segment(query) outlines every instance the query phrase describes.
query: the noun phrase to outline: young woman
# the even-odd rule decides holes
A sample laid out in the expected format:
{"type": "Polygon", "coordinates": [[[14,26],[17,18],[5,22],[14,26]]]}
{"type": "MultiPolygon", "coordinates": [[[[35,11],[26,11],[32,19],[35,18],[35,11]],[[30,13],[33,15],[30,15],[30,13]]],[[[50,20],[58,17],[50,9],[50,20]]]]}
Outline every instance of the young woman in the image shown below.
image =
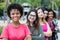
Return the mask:
{"type": "Polygon", "coordinates": [[[48,37],[52,36],[52,32],[49,26],[49,25],[44,18],[44,14],[42,9],[41,8],[37,8],[37,12],[39,21],[38,21],[40,26],[41,26],[44,32],[44,37],[45,35],[44,40],[47,40],[47,36],[48,37]]]}
{"type": "Polygon", "coordinates": [[[56,20],[56,13],[51,9],[49,9],[48,17],[47,21],[49,24],[52,31],[52,38],[51,36],[52,40],[56,40],[56,36],[57,32],[55,29],[57,27],[57,23],[58,23],[56,20]]]}
{"type": "Polygon", "coordinates": [[[15,3],[10,5],[9,5],[7,9],[7,13],[10,18],[12,21],[13,22],[11,22],[4,27],[2,32],[1,36],[3,39],[4,40],[31,40],[31,38],[30,34],[31,34],[28,28],[29,27],[25,25],[20,23],[19,20],[21,17],[23,13],[23,9],[21,5],[15,3]]]}
{"type": "Polygon", "coordinates": [[[43,12],[44,10],[44,18],[47,22],[48,11],[49,9],[48,8],[44,8],[43,12]]]}
{"type": "Polygon", "coordinates": [[[31,33],[32,39],[33,40],[44,40],[44,34],[41,28],[38,24],[37,21],[38,21],[38,17],[37,13],[35,9],[31,9],[33,10],[30,10],[29,14],[27,16],[27,25],[28,25],[30,30],[32,34],[31,33]]]}
{"type": "MultiPolygon", "coordinates": [[[[49,11],[49,9],[45,8],[44,11],[44,20],[47,21],[47,20],[48,16],[47,18],[49,11]]],[[[52,40],[52,37],[48,37],[47,36],[48,40],[52,40]]]]}

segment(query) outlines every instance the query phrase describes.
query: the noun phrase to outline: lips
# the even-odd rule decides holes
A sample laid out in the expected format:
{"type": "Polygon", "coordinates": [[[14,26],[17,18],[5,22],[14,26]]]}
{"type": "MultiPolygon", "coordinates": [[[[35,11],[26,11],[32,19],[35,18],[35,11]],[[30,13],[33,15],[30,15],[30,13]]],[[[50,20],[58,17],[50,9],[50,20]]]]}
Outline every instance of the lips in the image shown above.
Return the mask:
{"type": "Polygon", "coordinates": [[[19,19],[15,17],[14,19],[19,19]]]}
{"type": "Polygon", "coordinates": [[[14,17],[13,20],[16,21],[19,19],[16,17],[14,17]]]}
{"type": "Polygon", "coordinates": [[[33,20],[34,20],[34,18],[30,18],[33,20]]]}

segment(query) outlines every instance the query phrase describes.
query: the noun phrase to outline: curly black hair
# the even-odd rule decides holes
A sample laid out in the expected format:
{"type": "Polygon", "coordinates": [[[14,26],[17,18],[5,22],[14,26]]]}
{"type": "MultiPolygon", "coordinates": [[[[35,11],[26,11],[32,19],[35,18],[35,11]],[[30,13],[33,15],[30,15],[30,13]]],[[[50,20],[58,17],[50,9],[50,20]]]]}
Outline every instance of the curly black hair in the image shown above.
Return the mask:
{"type": "MultiPolygon", "coordinates": [[[[56,13],[51,9],[50,8],[48,12],[54,12],[53,13],[53,18],[56,18],[56,13]]],[[[50,13],[48,13],[48,14],[49,14],[50,13]]]]}
{"type": "Polygon", "coordinates": [[[10,12],[12,9],[16,9],[19,10],[19,11],[21,15],[20,18],[23,14],[23,8],[20,4],[14,3],[12,4],[10,4],[7,9],[7,16],[8,14],[9,18],[12,18],[10,16],[10,12]]]}

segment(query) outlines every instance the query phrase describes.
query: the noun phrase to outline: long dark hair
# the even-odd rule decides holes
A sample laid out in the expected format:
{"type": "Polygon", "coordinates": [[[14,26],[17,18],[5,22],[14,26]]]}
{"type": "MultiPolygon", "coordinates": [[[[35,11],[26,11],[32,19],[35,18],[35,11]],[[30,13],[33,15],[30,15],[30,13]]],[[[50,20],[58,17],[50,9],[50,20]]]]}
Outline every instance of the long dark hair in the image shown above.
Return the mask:
{"type": "Polygon", "coordinates": [[[53,14],[53,18],[56,18],[56,13],[51,9],[49,9],[49,12],[51,12],[52,10],[53,14]]]}
{"type": "Polygon", "coordinates": [[[31,12],[35,12],[36,16],[36,19],[33,23],[33,25],[36,29],[38,26],[38,22],[37,24],[38,18],[38,17],[37,13],[35,9],[31,9],[28,14],[27,17],[27,22],[30,27],[30,21],[28,20],[28,16],[29,16],[31,12]]]}

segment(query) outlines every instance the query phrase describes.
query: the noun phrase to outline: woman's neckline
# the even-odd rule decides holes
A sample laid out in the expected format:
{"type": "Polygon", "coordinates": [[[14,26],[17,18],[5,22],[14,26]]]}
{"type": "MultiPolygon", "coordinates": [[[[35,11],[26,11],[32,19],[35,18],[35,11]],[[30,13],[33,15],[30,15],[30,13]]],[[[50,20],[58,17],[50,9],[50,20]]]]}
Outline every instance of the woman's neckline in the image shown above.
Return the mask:
{"type": "Polygon", "coordinates": [[[20,24],[17,25],[17,26],[12,23],[9,24],[11,24],[13,28],[19,28],[20,26],[20,24]]]}

